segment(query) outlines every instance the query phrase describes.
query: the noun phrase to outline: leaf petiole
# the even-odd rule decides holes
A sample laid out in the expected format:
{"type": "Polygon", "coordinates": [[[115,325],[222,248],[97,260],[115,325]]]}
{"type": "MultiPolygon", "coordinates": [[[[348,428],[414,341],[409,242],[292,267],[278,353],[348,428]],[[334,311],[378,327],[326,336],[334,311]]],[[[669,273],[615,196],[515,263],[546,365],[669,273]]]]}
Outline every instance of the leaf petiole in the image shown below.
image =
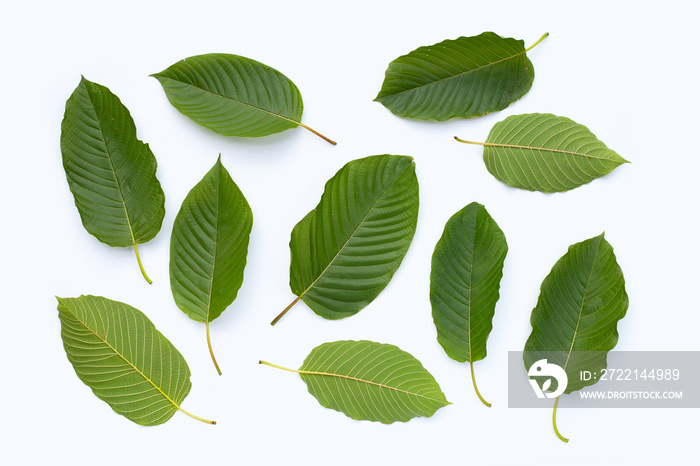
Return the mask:
{"type": "Polygon", "coordinates": [[[134,240],[133,244],[135,253],[140,270],[143,276],[149,284],[152,284],[152,280],[148,277],[145,271],[141,261],[137,246],[137,244],[134,240]]]}
{"type": "Polygon", "coordinates": [[[301,298],[301,296],[298,296],[295,300],[286,307],[278,316],[274,318],[270,325],[274,326],[301,298]]]}
{"type": "Polygon", "coordinates": [[[461,139],[456,136],[454,136],[454,139],[459,142],[469,144],[476,145],[480,145],[484,146],[488,145],[487,143],[475,142],[461,139]]]}
{"type": "Polygon", "coordinates": [[[300,371],[273,364],[266,361],[260,360],[259,363],[260,364],[286,371],[296,373],[300,373],[300,371]]]}
{"type": "Polygon", "coordinates": [[[218,375],[222,375],[221,371],[214,355],[211,343],[209,327],[209,322],[206,322],[206,333],[208,348],[213,362],[218,373],[218,375]]]}
{"type": "Polygon", "coordinates": [[[202,418],[192,414],[180,407],[177,408],[185,414],[191,417],[204,423],[212,425],[217,425],[216,421],[213,421],[202,418]]]}
{"type": "Polygon", "coordinates": [[[334,141],[325,136],[311,128],[304,124],[300,123],[298,125],[318,136],[333,145],[337,145],[337,142],[334,141]]]}
{"type": "Polygon", "coordinates": [[[556,414],[559,398],[560,397],[557,397],[554,404],[552,419],[554,431],[558,438],[567,444],[570,440],[562,436],[558,430],[556,422],[556,414]]]}
{"type": "Polygon", "coordinates": [[[478,397],[481,401],[482,403],[488,407],[489,407],[493,406],[485,400],[482,396],[479,391],[476,383],[473,365],[473,364],[470,360],[470,367],[472,380],[475,391],[478,397]]]}
{"type": "Polygon", "coordinates": [[[550,34],[547,31],[541,38],[528,48],[524,51],[527,52],[532,49],[536,46],[550,34]]]}

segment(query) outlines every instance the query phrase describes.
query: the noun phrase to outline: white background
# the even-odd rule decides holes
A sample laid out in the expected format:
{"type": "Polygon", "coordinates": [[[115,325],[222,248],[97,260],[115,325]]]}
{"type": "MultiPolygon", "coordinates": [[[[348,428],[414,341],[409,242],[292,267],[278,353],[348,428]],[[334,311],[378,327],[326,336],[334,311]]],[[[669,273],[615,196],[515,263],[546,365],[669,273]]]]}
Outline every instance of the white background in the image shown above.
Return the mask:
{"type": "Polygon", "coordinates": [[[4,464],[426,464],[560,465],[565,464],[697,464],[698,410],[560,410],[559,430],[572,441],[566,445],[553,436],[550,410],[507,409],[507,351],[521,349],[530,332],[529,318],[543,278],[569,245],[605,232],[625,274],[631,307],[619,326],[621,350],[700,350],[698,300],[698,151],[694,143],[698,129],[697,6],[692,1],[480,2],[357,1],[217,2],[14,2],[4,5],[0,30],[2,53],[0,128],[2,132],[2,278],[0,458],[4,464]],[[274,328],[268,322],[294,298],[288,286],[290,229],[318,202],[325,181],[349,160],[381,153],[412,155],[416,160],[421,199],[417,235],[399,271],[381,296],[354,318],[325,322],[301,302],[274,328]],[[167,213],[159,236],[139,249],[153,285],[142,280],[132,250],[104,246],[83,229],[62,169],[59,141],[64,105],[82,76],[109,87],[132,112],[141,139],[149,143],[158,161],[158,176],[165,192],[167,213]],[[77,378],[63,351],[54,295],[70,297],[92,293],[128,303],[143,311],[186,357],[192,371],[193,388],[182,408],[219,423],[211,427],[178,413],[164,426],[143,428],[114,413],[77,378]],[[531,92],[507,109],[479,119],[432,123],[400,119],[374,101],[389,61],[417,47],[486,31],[523,39],[528,47],[546,31],[552,35],[529,53],[537,74],[531,92]],[[209,358],[203,325],[188,319],[174,304],[169,288],[168,265],[171,225],[184,197],[216,161],[218,153],[253,208],[254,222],[244,283],[237,300],[212,326],[213,344],[224,374],[218,377],[209,358]],[[428,295],[431,254],[447,219],[472,200],[483,203],[505,232],[510,246],[486,359],[475,364],[480,390],[494,406],[487,410],[474,395],[467,366],[450,360],[436,341],[428,295]],[[260,139],[225,138],[197,126],[170,106],[158,82],[148,76],[187,56],[222,51],[254,58],[283,72],[299,86],[306,104],[303,122],[339,142],[335,148],[301,128],[260,139]],[[296,375],[258,365],[259,359],[297,368],[313,346],[340,339],[367,339],[394,344],[416,356],[437,379],[452,404],[430,417],[389,425],[355,421],[319,405],[296,375]],[[547,195],[508,188],[486,172],[479,147],[458,144],[452,136],[483,141],[493,124],[511,114],[551,112],[584,124],[609,146],[632,163],[569,193],[547,195]]]}

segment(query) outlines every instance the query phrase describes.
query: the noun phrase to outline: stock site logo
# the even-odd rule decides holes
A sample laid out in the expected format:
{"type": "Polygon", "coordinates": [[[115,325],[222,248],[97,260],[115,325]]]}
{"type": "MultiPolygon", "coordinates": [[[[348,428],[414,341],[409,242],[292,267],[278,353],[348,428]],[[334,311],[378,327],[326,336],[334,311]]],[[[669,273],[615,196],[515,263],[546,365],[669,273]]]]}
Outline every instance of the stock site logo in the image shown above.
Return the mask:
{"type": "Polygon", "coordinates": [[[528,371],[529,381],[538,398],[555,398],[563,394],[568,383],[568,378],[566,372],[559,365],[547,363],[547,359],[542,359],[535,362],[528,371]],[[553,392],[544,393],[551,387],[552,379],[556,380],[557,384],[557,389],[553,392]],[[548,377],[540,387],[536,379],[532,377],[548,377]]]}

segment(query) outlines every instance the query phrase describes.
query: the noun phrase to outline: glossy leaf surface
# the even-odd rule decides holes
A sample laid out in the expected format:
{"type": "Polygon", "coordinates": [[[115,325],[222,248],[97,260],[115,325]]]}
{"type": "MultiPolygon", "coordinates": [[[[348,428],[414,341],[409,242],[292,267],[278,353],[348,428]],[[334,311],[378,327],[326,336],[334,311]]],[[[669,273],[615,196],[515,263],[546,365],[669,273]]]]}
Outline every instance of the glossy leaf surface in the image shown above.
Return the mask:
{"type": "Polygon", "coordinates": [[[449,404],[435,379],[417,359],[393,345],[364,341],[337,341],[320,345],[311,351],[298,372],[307,385],[310,394],[314,396],[322,406],[339,411],[356,420],[366,420],[384,423],[405,422],[417,416],[430,417],[440,408],[449,404]]]}
{"type": "Polygon", "coordinates": [[[609,148],[584,126],[564,117],[547,114],[524,114],[511,116],[493,126],[485,143],[470,143],[484,145],[483,159],[489,172],[499,180],[511,186],[523,189],[548,193],[568,191],[609,173],[627,161],[609,148]]]}
{"type": "Polygon", "coordinates": [[[446,40],[435,45],[421,47],[396,59],[389,64],[381,90],[375,99],[398,116],[426,120],[444,121],[455,117],[468,118],[481,116],[503,109],[526,94],[531,88],[534,78],[534,68],[527,56],[523,41],[501,37],[492,32],[485,32],[477,36],[446,40]]]}
{"type": "Polygon", "coordinates": [[[174,64],[162,72],[152,75],[161,83],[168,99],[175,108],[198,124],[225,136],[260,137],[278,133],[298,126],[302,126],[323,137],[301,123],[303,103],[300,91],[291,80],[277,70],[252,59],[232,54],[213,53],[190,57],[174,64]]]}
{"type": "Polygon", "coordinates": [[[170,251],[170,279],[173,295],[177,306],[192,319],[207,323],[207,340],[209,341],[209,323],[218,317],[235,299],[242,284],[253,217],[250,205],[219,159],[214,166],[189,193],[183,203],[174,223],[170,251]]]}
{"type": "Polygon", "coordinates": [[[87,231],[102,242],[112,246],[133,247],[151,240],[160,230],[165,213],[164,204],[164,194],[156,175],[156,159],[148,146],[137,139],[134,122],[128,110],[117,97],[105,87],[82,78],[80,83],[66,103],[65,115],[61,127],[61,149],[66,176],[83,224],[87,231]]]}
{"type": "MultiPolygon", "coordinates": [[[[579,376],[579,371],[606,367],[607,352],[614,348],[618,340],[617,323],[625,316],[629,303],[622,271],[616,260],[612,246],[601,235],[570,246],[567,253],[558,260],[542,284],[537,304],[532,312],[530,321],[533,329],[525,345],[524,362],[528,369],[538,360],[547,359],[550,364],[558,364],[568,375],[567,394],[595,383],[597,379],[585,381],[579,376]]],[[[555,380],[550,389],[557,389],[555,380]]]]}
{"type": "Polygon", "coordinates": [[[450,218],[445,226],[443,234],[436,246],[432,259],[430,294],[433,318],[438,332],[438,340],[450,357],[460,362],[473,362],[486,358],[486,341],[492,329],[492,321],[499,296],[500,281],[503,274],[503,265],[508,248],[505,236],[483,205],[473,202],[450,218]]]}
{"type": "Polygon", "coordinates": [[[320,203],[293,228],[290,244],[291,252],[290,285],[293,293],[301,299],[318,314],[327,319],[338,319],[354,315],[376,298],[389,282],[406,254],[415,232],[418,212],[418,186],[413,159],[407,156],[381,155],[350,161],[327,182],[320,203]]]}
{"type": "Polygon", "coordinates": [[[165,423],[178,409],[203,422],[214,423],[189,414],[179,407],[191,389],[190,371],[183,357],[173,345],[159,332],[142,312],[126,304],[95,296],[82,296],[78,298],[58,298],[58,309],[62,328],[61,335],[66,353],[78,376],[93,392],[97,397],[108,403],[113,410],[139,425],[150,426],[165,423]]]}

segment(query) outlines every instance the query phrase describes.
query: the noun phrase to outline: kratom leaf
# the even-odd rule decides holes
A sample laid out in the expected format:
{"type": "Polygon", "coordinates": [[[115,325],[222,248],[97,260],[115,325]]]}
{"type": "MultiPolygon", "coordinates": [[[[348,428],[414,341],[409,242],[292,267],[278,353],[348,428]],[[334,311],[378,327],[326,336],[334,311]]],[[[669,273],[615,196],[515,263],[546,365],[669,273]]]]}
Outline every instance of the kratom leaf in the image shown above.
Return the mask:
{"type": "Polygon", "coordinates": [[[62,328],[61,335],[68,358],[80,379],[90,388],[97,397],[109,404],[115,412],[140,425],[151,426],[165,423],[178,410],[198,420],[212,424],[216,423],[193,415],[179,407],[191,389],[190,371],[186,362],[178,351],[154,326],[142,312],[126,304],[101,297],[87,295],[76,298],[57,298],[59,314],[62,328]]]}
{"type": "Polygon", "coordinates": [[[260,363],[299,374],[308,387],[309,393],[315,397],[322,406],[339,411],[356,420],[366,420],[384,423],[405,422],[417,416],[430,417],[440,408],[450,404],[433,377],[417,359],[393,345],[364,341],[337,341],[323,344],[313,349],[298,371],[261,361],[260,363]]]}
{"type": "Polygon", "coordinates": [[[570,119],[549,114],[523,114],[511,116],[493,126],[485,143],[472,142],[454,138],[461,142],[484,145],[483,159],[489,172],[500,181],[517,188],[548,193],[568,191],[609,173],[622,164],[628,162],[601,142],[584,126],[576,123],[570,119]]]}
{"type": "Polygon", "coordinates": [[[455,40],[447,40],[434,45],[421,47],[396,59],[389,64],[381,90],[375,99],[398,116],[426,120],[444,121],[455,117],[468,118],[481,116],[503,109],[526,94],[531,88],[534,78],[534,67],[525,54],[547,36],[546,34],[530,48],[525,49],[523,41],[501,37],[491,32],[485,32],[475,37],[461,37],[455,40]]]}
{"type": "Polygon", "coordinates": [[[162,72],[152,75],[161,83],[168,99],[175,108],[198,124],[225,136],[252,137],[262,137],[301,126],[331,143],[336,143],[301,123],[303,104],[301,93],[291,80],[277,70],[254,60],[233,54],[212,53],[190,57],[174,64],[162,72]]]}
{"type": "MultiPolygon", "coordinates": [[[[547,359],[548,364],[556,364],[564,370],[568,378],[566,394],[596,383],[596,379],[582,381],[578,371],[595,369],[599,371],[607,366],[607,353],[614,348],[618,340],[617,322],[625,316],[629,303],[622,271],[616,260],[612,246],[601,235],[570,246],[567,253],[558,260],[542,283],[539,297],[530,319],[533,329],[524,348],[524,362],[527,369],[540,359],[547,359]]],[[[551,390],[555,390],[558,386],[552,383],[551,390]]],[[[555,423],[555,431],[560,438],[566,440],[557,432],[555,423]]]]}
{"type": "Polygon", "coordinates": [[[111,246],[134,247],[139,266],[146,280],[151,283],[142,266],[136,245],[150,241],[160,230],[165,213],[163,189],[156,177],[156,160],[148,145],[137,139],[135,125],[128,110],[117,97],[105,87],[89,81],[83,77],[80,83],[66,103],[65,115],[61,127],[61,148],[63,164],[71,191],[85,228],[100,241],[111,246]]]}
{"type": "Polygon", "coordinates": [[[474,376],[473,362],[486,358],[486,343],[492,328],[492,321],[499,296],[500,281],[503,274],[503,265],[508,248],[505,235],[483,205],[473,202],[450,218],[433,252],[430,288],[430,296],[433,318],[437,329],[439,342],[450,357],[460,362],[469,362],[474,388],[483,403],[491,407],[482,397],[478,390],[474,376]]]}
{"type": "Polygon", "coordinates": [[[212,350],[209,332],[209,323],[215,319],[234,301],[243,281],[243,276],[253,218],[251,209],[244,196],[218,158],[215,165],[188,194],[174,222],[170,251],[170,282],[175,301],[179,308],[194,320],[206,323],[206,333],[209,350],[217,371],[221,374],[212,350]]]}
{"type": "Polygon", "coordinates": [[[418,186],[413,159],[407,156],[379,155],[351,161],[338,171],[326,184],[324,192],[317,207],[306,215],[293,229],[290,244],[291,252],[290,285],[293,293],[299,296],[272,322],[273,326],[300,298],[317,314],[328,319],[339,319],[354,315],[376,298],[389,282],[406,254],[415,232],[418,212],[418,186]]]}

